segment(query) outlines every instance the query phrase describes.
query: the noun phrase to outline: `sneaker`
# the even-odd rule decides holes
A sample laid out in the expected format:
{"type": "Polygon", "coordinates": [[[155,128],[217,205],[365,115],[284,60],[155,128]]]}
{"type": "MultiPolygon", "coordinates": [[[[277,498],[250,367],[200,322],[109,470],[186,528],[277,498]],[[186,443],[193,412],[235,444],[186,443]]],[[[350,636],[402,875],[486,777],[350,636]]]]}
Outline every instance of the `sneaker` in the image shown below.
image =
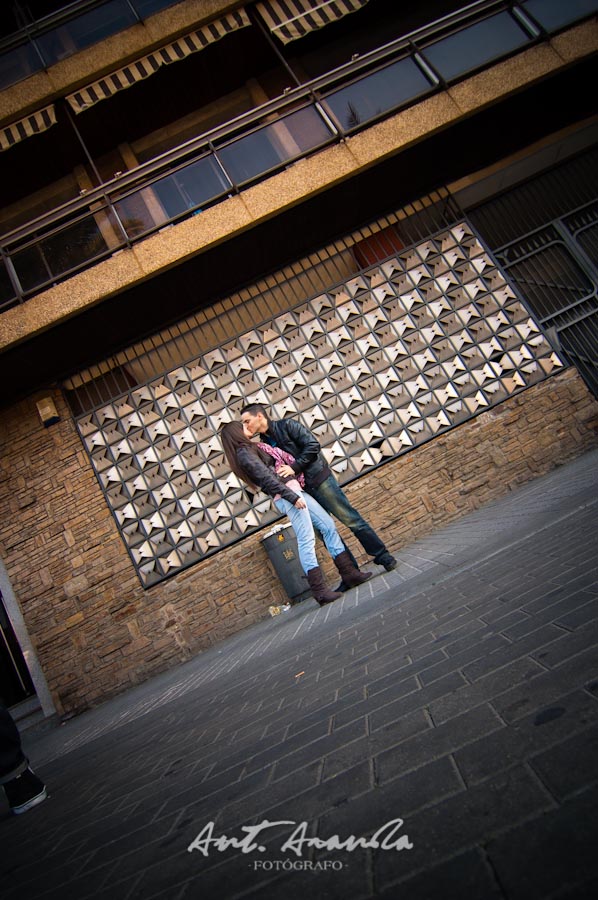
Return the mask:
{"type": "Polygon", "coordinates": [[[46,788],[44,784],[35,774],[30,768],[26,768],[19,776],[3,785],[8,801],[11,812],[16,815],[24,813],[45,800],[47,796],[46,788]]]}

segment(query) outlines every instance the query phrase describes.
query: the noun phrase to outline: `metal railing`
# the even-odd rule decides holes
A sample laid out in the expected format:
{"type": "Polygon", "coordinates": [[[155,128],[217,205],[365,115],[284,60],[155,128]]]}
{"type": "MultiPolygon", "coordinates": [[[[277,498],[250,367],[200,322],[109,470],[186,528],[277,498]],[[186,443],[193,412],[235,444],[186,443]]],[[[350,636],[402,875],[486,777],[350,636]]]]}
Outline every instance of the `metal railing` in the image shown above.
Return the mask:
{"type": "Polygon", "coordinates": [[[19,31],[0,41],[0,89],[4,89],[92,45],[141,21],[150,15],[182,0],[85,0],[66,5],[64,9],[26,24],[19,31]]]}
{"type": "Polygon", "coordinates": [[[472,73],[547,37],[542,25],[525,11],[529,3],[516,5],[498,0],[482,0],[347,63],[193,139],[156,158],[89,191],[79,197],[0,238],[0,309],[12,306],[162,228],[185,217],[198,214],[218,201],[267,176],[472,73]]]}

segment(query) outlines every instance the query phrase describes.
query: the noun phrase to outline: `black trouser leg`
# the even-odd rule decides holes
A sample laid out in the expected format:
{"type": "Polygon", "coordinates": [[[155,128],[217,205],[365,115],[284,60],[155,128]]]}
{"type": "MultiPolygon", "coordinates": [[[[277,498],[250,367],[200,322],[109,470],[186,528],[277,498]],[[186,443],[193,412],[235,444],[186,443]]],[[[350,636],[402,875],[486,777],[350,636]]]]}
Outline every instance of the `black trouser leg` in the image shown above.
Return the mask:
{"type": "Polygon", "coordinates": [[[9,712],[4,706],[0,705],[0,784],[6,783],[19,775],[27,767],[28,762],[22,751],[20,735],[16,725],[9,712]]]}

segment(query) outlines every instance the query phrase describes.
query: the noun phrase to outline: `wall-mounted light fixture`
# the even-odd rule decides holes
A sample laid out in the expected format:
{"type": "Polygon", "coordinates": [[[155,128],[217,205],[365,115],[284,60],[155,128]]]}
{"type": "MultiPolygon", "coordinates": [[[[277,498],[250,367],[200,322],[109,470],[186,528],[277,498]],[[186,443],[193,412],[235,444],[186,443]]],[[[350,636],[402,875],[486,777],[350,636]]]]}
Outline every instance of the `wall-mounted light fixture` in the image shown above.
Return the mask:
{"type": "Polygon", "coordinates": [[[46,397],[36,401],[36,405],[40,419],[45,428],[59,421],[60,418],[54,402],[51,397],[46,397]]]}

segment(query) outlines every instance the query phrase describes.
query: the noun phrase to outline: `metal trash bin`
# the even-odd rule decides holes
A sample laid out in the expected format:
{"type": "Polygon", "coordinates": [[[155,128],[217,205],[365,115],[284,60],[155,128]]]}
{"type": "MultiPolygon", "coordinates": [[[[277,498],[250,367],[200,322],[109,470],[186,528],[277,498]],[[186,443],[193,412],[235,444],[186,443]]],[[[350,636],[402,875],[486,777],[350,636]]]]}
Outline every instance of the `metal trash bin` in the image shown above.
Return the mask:
{"type": "Polygon", "coordinates": [[[296,537],[291,525],[275,525],[264,537],[261,541],[289,599],[296,603],[312,595],[299,560],[298,549],[296,537]]]}

